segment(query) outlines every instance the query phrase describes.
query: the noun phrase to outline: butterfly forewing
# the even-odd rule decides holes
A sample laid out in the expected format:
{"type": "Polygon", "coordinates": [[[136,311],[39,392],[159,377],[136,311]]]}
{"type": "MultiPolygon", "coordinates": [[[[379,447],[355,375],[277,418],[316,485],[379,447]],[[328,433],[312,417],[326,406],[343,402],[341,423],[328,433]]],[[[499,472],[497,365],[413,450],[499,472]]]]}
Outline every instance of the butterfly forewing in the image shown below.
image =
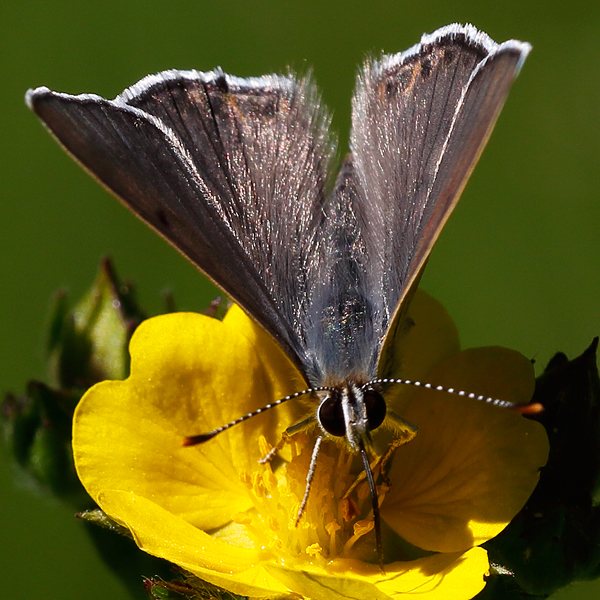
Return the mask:
{"type": "MultiPolygon", "coordinates": [[[[369,224],[364,236],[370,261],[370,287],[382,293],[380,314],[383,321],[378,329],[393,336],[396,327],[389,325],[394,315],[400,314],[442,228],[455,205],[490,133],[511,86],[529,49],[528,44],[509,42],[499,45],[473,27],[452,25],[423,38],[421,43],[403,53],[368,62],[359,75],[353,106],[351,143],[358,186],[365,200],[359,204],[361,222],[369,224]]],[[[373,341],[374,356],[380,356],[384,341],[383,336],[373,341]]],[[[379,375],[386,371],[379,365],[379,375]]]]}
{"type": "Polygon", "coordinates": [[[328,162],[333,152],[326,112],[320,108],[314,87],[306,80],[299,82],[291,76],[269,76],[247,80],[230,77],[218,71],[207,73],[170,71],[146,78],[112,101],[93,96],[67,96],[41,88],[28,94],[29,103],[67,150],[134,212],[153,227],[238,302],[277,340],[303,374],[310,361],[305,350],[304,319],[310,284],[317,279],[316,233],[322,220],[328,162]]]}

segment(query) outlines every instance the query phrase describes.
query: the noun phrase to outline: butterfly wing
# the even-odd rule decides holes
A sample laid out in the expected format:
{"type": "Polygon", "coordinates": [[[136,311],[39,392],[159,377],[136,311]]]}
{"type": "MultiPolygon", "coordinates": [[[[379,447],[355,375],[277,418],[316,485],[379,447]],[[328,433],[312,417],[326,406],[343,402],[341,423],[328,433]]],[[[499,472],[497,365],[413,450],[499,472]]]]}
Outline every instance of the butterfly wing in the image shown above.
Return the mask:
{"type": "Polygon", "coordinates": [[[275,76],[242,80],[217,72],[169,71],[147,77],[112,101],[91,95],[69,96],[41,88],[28,93],[28,102],[68,151],[126,204],[202,270],[272,334],[312,385],[375,376],[385,339],[392,339],[407,297],[417,281],[433,245],[469,177],[530,46],[513,41],[499,45],[471,26],[451,25],[422,38],[421,43],[403,53],[367,63],[360,74],[353,104],[352,155],[344,162],[332,197],[326,201],[324,188],[333,146],[328,130],[328,119],[310,82],[275,76]]]}
{"type": "MultiPolygon", "coordinates": [[[[363,238],[370,263],[369,288],[381,291],[380,305],[376,311],[380,320],[374,330],[387,332],[387,338],[393,339],[400,319],[396,318],[406,305],[405,301],[417,282],[434,243],[455,205],[485,145],[513,82],[530,49],[530,45],[511,40],[499,45],[473,27],[454,24],[422,37],[421,43],[404,52],[368,62],[359,75],[353,106],[351,143],[358,196],[354,204],[358,220],[363,226],[363,238]]],[[[386,338],[373,339],[373,365],[377,365],[386,338]]],[[[383,375],[386,367],[379,363],[379,374],[383,375]]]]}
{"type": "Polygon", "coordinates": [[[145,78],[112,101],[93,95],[69,96],[41,88],[28,92],[27,102],[69,153],[126,205],[179,250],[240,305],[272,335],[304,374],[309,363],[303,338],[303,318],[314,270],[318,267],[315,236],[322,213],[328,164],[334,148],[328,129],[329,121],[309,80],[298,81],[291,75],[247,79],[233,78],[218,70],[207,73],[191,71],[168,71],[145,78]]]}

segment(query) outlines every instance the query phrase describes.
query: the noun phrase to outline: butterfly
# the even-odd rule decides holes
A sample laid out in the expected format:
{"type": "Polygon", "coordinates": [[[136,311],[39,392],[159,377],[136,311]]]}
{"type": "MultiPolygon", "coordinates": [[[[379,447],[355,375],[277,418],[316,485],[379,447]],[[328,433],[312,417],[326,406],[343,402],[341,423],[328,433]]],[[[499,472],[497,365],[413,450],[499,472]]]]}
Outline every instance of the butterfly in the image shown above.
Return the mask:
{"type": "MultiPolygon", "coordinates": [[[[387,379],[386,346],[393,342],[433,246],[456,203],[488,139],[511,86],[531,48],[528,44],[513,40],[498,44],[471,25],[452,24],[423,37],[419,43],[402,53],[367,60],[359,72],[352,104],[351,151],[343,160],[332,187],[329,182],[336,151],[329,116],[310,77],[300,79],[291,74],[244,78],[229,76],[219,69],[208,72],[170,70],[145,77],[111,101],[90,93],[74,96],[39,88],[28,92],[25,100],[67,151],[130,209],[200,269],[274,338],[305,379],[308,389],[272,403],[266,409],[306,393],[316,397],[314,412],[299,427],[316,422],[320,429],[311,464],[313,472],[322,438],[344,439],[350,451],[361,455],[371,494],[378,555],[383,557],[377,491],[370,466],[371,435],[390,415],[385,402],[385,384],[404,381],[387,379]]],[[[187,438],[188,444],[202,443],[246,419],[248,415],[209,433],[187,438]]],[[[409,438],[417,428],[397,418],[409,438]]],[[[310,487],[310,472],[304,504],[310,487]]]]}

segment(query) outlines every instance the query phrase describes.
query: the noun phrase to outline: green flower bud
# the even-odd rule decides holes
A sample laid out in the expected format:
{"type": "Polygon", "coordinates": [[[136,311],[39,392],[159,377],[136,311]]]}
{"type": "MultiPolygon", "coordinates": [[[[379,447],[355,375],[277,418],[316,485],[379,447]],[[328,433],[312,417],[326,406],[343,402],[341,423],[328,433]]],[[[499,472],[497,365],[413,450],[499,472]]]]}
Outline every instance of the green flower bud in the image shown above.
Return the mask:
{"type": "Polygon", "coordinates": [[[71,432],[73,412],[83,393],[94,383],[107,378],[126,378],[129,368],[128,343],[134,329],[145,316],[134,301],[132,289],[120,283],[109,260],[104,260],[92,288],[71,311],[64,291],[55,296],[48,336],[48,361],[52,387],[38,381],[29,381],[25,395],[7,394],[2,405],[2,422],[4,435],[18,464],[39,485],[61,499],[69,501],[80,510],[92,507],[93,503],[83,489],[75,472],[71,444],[71,432]]]}
{"type": "Polygon", "coordinates": [[[92,288],[77,304],[72,311],[68,311],[66,299],[63,293],[57,295],[51,323],[48,348],[51,379],[57,387],[86,389],[95,383],[107,379],[123,379],[128,375],[129,365],[128,344],[132,333],[145,316],[136,303],[132,288],[118,280],[110,261],[104,260],[92,288]]]}

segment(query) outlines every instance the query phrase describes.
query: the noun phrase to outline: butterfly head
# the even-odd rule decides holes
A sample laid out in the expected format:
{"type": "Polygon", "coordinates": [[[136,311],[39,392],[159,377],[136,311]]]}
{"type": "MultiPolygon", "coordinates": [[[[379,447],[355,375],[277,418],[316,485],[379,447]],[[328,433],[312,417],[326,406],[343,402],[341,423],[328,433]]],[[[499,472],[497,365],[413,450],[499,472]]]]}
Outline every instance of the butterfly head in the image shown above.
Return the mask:
{"type": "Polygon", "coordinates": [[[335,438],[345,438],[351,451],[357,453],[365,446],[371,446],[371,432],[381,426],[385,419],[387,411],[386,402],[380,391],[370,384],[361,385],[353,381],[348,381],[342,385],[333,387],[324,394],[316,415],[319,426],[327,434],[335,438]]]}

